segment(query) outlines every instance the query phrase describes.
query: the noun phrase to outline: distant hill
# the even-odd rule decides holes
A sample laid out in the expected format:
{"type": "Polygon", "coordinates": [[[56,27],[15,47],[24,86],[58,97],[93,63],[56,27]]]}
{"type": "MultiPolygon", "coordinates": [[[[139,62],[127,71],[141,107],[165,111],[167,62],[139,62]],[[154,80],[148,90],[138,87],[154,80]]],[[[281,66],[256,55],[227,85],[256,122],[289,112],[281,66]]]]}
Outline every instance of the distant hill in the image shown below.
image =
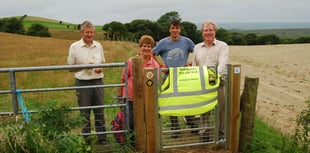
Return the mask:
{"type": "MultiPolygon", "coordinates": [[[[31,22],[44,22],[55,23],[59,23],[60,21],[64,24],[73,24],[75,23],[71,23],[59,20],[52,19],[43,17],[35,16],[26,16],[24,19],[24,21],[31,22]]],[[[17,18],[18,18],[18,19],[24,16],[11,16],[17,18]]],[[[12,18],[10,17],[5,17],[8,18],[12,18]]]]}
{"type": "MultiPolygon", "coordinates": [[[[32,24],[37,23],[41,24],[48,27],[48,28],[63,29],[77,29],[77,25],[81,23],[72,23],[60,20],[57,20],[43,17],[35,16],[26,16],[24,19],[24,23],[23,23],[26,28],[30,27],[32,24]]],[[[9,17],[5,17],[5,18],[9,18],[14,17],[19,19],[23,17],[24,16],[13,16],[9,17]]],[[[95,27],[97,31],[102,29],[102,26],[96,26],[95,24],[95,27]]],[[[4,19],[2,18],[0,18],[0,19],[4,19]]]]}
{"type": "MultiPolygon", "coordinates": [[[[51,37],[53,38],[62,39],[73,40],[77,40],[81,38],[81,36],[79,30],[78,31],[77,26],[78,24],[66,22],[64,21],[46,18],[45,17],[31,16],[26,16],[23,21],[24,21],[23,24],[26,29],[30,27],[33,24],[40,24],[49,28],[49,32],[51,33],[51,37]]],[[[96,30],[96,34],[94,39],[99,40],[103,40],[104,36],[104,31],[100,30],[103,28],[100,26],[95,26],[96,30]]],[[[21,16],[11,16],[19,19],[23,17],[21,16]]],[[[5,17],[8,18],[12,18],[10,17],[5,17]]]]}
{"type": "Polygon", "coordinates": [[[78,24],[71,23],[59,20],[51,19],[42,17],[32,16],[26,16],[23,23],[25,27],[29,27],[33,24],[36,23],[41,24],[49,28],[60,29],[77,29],[77,26],[78,24]]]}
{"type": "Polygon", "coordinates": [[[228,31],[235,32],[245,34],[253,33],[259,36],[264,35],[274,34],[275,35],[282,39],[294,39],[302,37],[309,37],[310,35],[310,28],[297,28],[293,29],[266,29],[248,30],[239,30],[235,29],[231,30],[228,31]]]}
{"type": "Polygon", "coordinates": [[[35,22],[33,21],[40,22],[44,22],[57,23],[62,22],[64,24],[74,24],[72,23],[66,22],[59,20],[51,19],[42,17],[34,16],[28,16],[23,20],[26,21],[30,21],[35,22]]]}

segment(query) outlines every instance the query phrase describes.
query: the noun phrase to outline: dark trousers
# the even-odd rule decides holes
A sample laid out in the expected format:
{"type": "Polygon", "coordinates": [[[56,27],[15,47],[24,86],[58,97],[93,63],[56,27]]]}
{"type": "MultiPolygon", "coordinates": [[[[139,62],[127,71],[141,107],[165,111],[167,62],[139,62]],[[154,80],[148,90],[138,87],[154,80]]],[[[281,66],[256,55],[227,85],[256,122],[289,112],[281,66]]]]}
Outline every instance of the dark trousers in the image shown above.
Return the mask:
{"type": "MultiPolygon", "coordinates": [[[[103,105],[104,99],[104,95],[103,88],[89,88],[85,89],[77,89],[76,92],[79,107],[90,106],[94,106],[103,105]]],[[[82,130],[82,133],[91,133],[91,129],[90,116],[91,110],[94,110],[93,111],[95,118],[94,123],[95,121],[95,126],[96,132],[104,132],[106,131],[104,115],[103,110],[103,108],[97,108],[93,109],[82,109],[80,111],[81,115],[85,117],[85,125],[82,130]]],[[[103,83],[102,79],[86,80],[81,80],[75,79],[75,85],[78,86],[102,85],[103,85],[103,83]]],[[[105,141],[106,139],[106,135],[104,134],[98,134],[97,137],[99,142],[101,141],[105,141]]],[[[85,135],[86,141],[89,135],[85,135]]]]}
{"type": "Polygon", "coordinates": [[[219,129],[220,127],[219,132],[220,136],[223,136],[224,134],[225,128],[224,130],[225,125],[224,127],[225,121],[225,97],[226,93],[225,92],[225,88],[226,78],[222,78],[220,84],[218,91],[218,96],[219,112],[219,129]]]}
{"type": "MultiPolygon", "coordinates": [[[[171,130],[179,130],[180,128],[178,120],[178,117],[176,116],[169,116],[171,124],[171,130]]],[[[198,126],[195,121],[195,116],[185,116],[186,120],[186,124],[191,128],[197,128],[198,126]]]]}
{"type": "MultiPolygon", "coordinates": [[[[226,77],[227,76],[221,78],[221,80],[220,85],[218,89],[218,95],[219,119],[219,133],[220,137],[222,137],[224,136],[225,118],[225,87],[226,77]]],[[[202,125],[206,127],[210,127],[211,126],[210,122],[211,114],[212,113],[208,112],[201,115],[202,125]]],[[[208,133],[208,130],[201,130],[200,133],[203,134],[208,133]]]]}

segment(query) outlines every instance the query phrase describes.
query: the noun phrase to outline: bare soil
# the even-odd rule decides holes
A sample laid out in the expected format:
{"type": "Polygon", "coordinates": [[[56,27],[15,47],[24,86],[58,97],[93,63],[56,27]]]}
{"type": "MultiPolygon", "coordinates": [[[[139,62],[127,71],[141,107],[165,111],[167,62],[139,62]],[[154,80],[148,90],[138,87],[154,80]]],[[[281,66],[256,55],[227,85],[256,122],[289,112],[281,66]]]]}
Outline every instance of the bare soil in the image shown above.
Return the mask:
{"type": "Polygon", "coordinates": [[[256,110],[256,115],[264,121],[270,126],[280,131],[285,134],[292,134],[296,126],[296,116],[304,109],[306,109],[306,103],[304,102],[310,98],[310,44],[296,44],[292,45],[276,45],[254,46],[234,46],[230,47],[230,62],[232,63],[241,64],[241,68],[242,80],[246,77],[252,77],[259,78],[259,82],[257,99],[256,110]]]}

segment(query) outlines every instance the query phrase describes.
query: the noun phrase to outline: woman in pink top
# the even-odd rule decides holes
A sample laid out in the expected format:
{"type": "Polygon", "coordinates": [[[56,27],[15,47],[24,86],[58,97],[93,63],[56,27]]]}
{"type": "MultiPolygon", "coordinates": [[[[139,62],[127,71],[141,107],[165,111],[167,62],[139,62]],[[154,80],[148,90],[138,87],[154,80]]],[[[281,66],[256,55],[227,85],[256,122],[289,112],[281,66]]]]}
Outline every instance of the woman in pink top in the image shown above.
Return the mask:
{"type": "MultiPolygon", "coordinates": [[[[152,49],[154,47],[155,43],[154,39],[150,36],[148,35],[144,35],[140,38],[139,43],[139,45],[140,49],[136,55],[142,57],[143,63],[143,68],[160,68],[160,66],[154,58],[153,56],[152,49]]],[[[128,58],[130,59],[127,61],[128,69],[128,73],[126,74],[125,69],[123,69],[121,79],[121,83],[125,83],[125,79],[127,74],[128,80],[128,98],[129,116],[129,128],[131,141],[132,146],[134,142],[133,130],[134,132],[133,115],[133,85],[132,66],[132,58],[128,58]]],[[[118,92],[118,97],[122,97],[125,98],[126,96],[126,89],[125,87],[121,87],[118,92]]]]}

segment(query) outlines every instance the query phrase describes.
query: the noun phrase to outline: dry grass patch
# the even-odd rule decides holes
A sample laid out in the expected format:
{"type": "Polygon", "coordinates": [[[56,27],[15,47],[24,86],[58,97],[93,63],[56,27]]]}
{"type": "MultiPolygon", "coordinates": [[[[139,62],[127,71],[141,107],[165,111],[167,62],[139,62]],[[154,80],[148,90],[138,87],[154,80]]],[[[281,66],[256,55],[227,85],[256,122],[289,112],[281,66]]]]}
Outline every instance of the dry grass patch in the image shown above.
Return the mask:
{"type": "MultiPolygon", "coordinates": [[[[24,67],[47,66],[66,65],[69,46],[75,41],[81,39],[72,40],[49,38],[45,38],[4,33],[0,33],[0,41],[4,44],[0,46],[0,68],[24,67]]],[[[74,82],[74,74],[64,70],[60,71],[21,72],[16,74],[17,80],[16,79],[17,88],[22,89],[44,88],[53,87],[59,87],[72,86],[74,82]]],[[[138,50],[138,44],[130,42],[108,41],[99,41],[102,45],[104,49],[107,63],[124,62],[138,50]]],[[[64,102],[76,103],[75,96],[73,92],[69,94],[61,94],[61,92],[46,92],[48,93],[36,94],[24,94],[25,101],[42,102],[53,100],[64,102]]],[[[105,83],[119,83],[120,77],[120,69],[107,68],[104,72],[105,74],[105,83]]],[[[10,90],[9,77],[8,73],[0,73],[0,90],[10,90]]],[[[10,101],[10,97],[9,99],[5,101],[10,101]]]]}

